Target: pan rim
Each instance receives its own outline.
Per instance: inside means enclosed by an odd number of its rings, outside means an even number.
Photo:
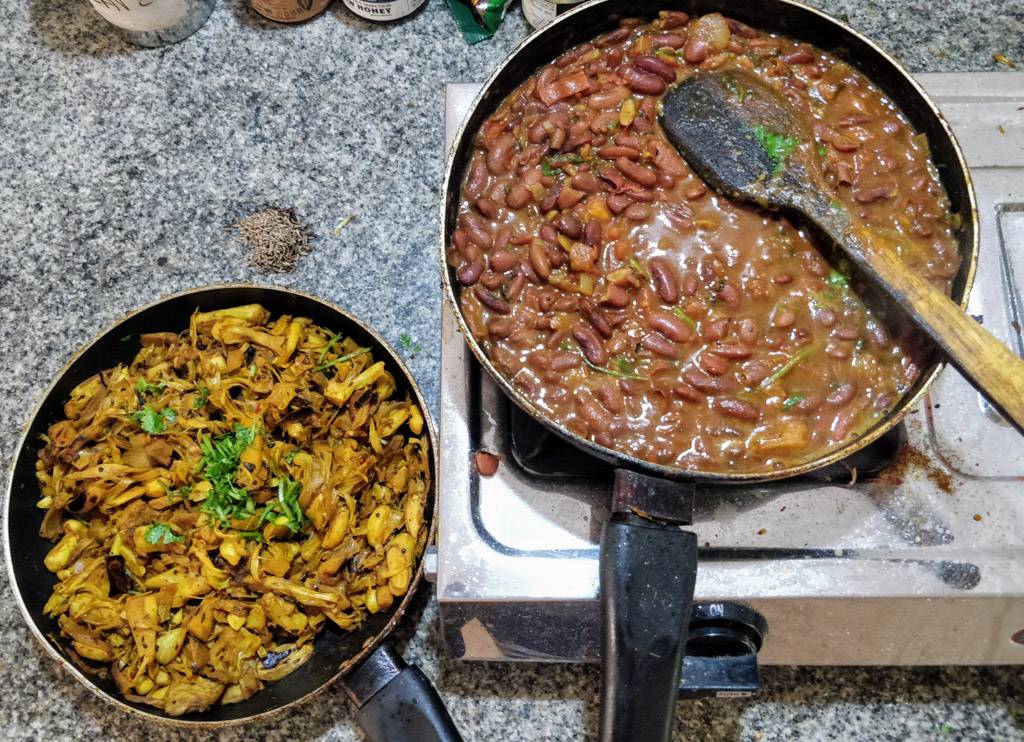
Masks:
[[[620,6],[623,0],[588,0],[556,18],[553,22],[533,32],[516,46],[484,81],[469,106],[467,116],[459,124],[446,155],[438,231],[438,245],[445,309],[452,313],[465,343],[480,364],[508,397],[535,420],[557,435],[601,460],[665,479],[712,484],[737,485],[774,481],[811,472],[842,460],[875,441],[901,422],[928,394],[933,383],[948,364],[944,353],[916,383],[919,388],[901,399],[897,408],[866,432],[817,458],[777,470],[746,472],[690,470],[649,461],[596,443],[572,432],[564,425],[556,422],[497,369],[474,338],[460,308],[447,258],[448,231],[447,216],[457,153],[467,136],[476,135],[468,130],[472,114],[478,110],[491,88],[515,59],[547,33],[594,7],[603,5]],[[793,9],[816,16],[819,22],[833,26],[871,49],[912,88],[947,137],[964,181],[971,235],[967,249],[962,295],[954,304],[966,311],[975,280],[980,242],[980,222],[974,184],[961,147],[945,117],[919,83],[892,55],[848,24],[799,0],[772,0],[784,12]],[[666,0],[665,6],[682,4]]]
[[[437,527],[439,454],[436,443],[438,436],[433,418],[415,378],[394,348],[372,327],[348,311],[329,301],[301,290],[278,285],[249,282],[226,282],[190,288],[165,295],[142,306],[121,314],[77,349],[58,371],[38,399],[22,428],[10,463],[0,516],[4,521],[2,538],[7,577],[21,615],[31,634],[49,656],[77,681],[94,695],[115,707],[135,717],[182,729],[220,729],[278,717],[320,695],[383,643],[403,618],[424,578],[425,558],[421,556],[407,591],[387,623],[353,655],[340,664],[334,673],[313,690],[287,703],[252,715],[223,720],[181,719],[136,707],[97,687],[80,668],[58,652],[40,630],[24,602],[13,564],[10,537],[10,502],[13,494],[16,466],[28,442],[28,435],[44,404],[59,383],[85,353],[113,330],[134,317],[172,300],[207,292],[228,289],[245,289],[274,292],[293,296],[322,305],[365,331],[405,376],[423,413],[430,447],[430,458],[433,468],[431,480],[432,500],[431,517],[425,549],[435,540]]]

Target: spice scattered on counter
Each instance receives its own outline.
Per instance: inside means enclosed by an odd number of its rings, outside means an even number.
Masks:
[[[1015,70],[1016,66],[1013,60],[1008,58],[1001,54],[997,53],[993,54],[993,58],[997,63]]]
[[[355,217],[355,215],[349,215],[342,218],[331,231],[331,236],[337,238],[344,229]]]
[[[979,522],[983,520],[983,516],[980,514],[975,513],[973,517],[974,520]]]
[[[499,457],[492,453],[485,451],[479,451],[475,454],[474,459],[477,471],[481,476],[488,477],[493,476],[497,471],[500,461]]]
[[[270,273],[284,273],[293,271],[299,259],[310,252],[308,229],[299,224],[293,209],[286,209],[272,207],[243,218],[235,226],[240,240],[252,247],[248,262],[259,271]]]

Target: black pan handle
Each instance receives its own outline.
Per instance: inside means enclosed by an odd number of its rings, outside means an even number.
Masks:
[[[342,679],[342,685],[357,708],[356,720],[370,742],[463,742],[461,737],[436,689],[417,666],[408,666],[389,643],[384,643]]]
[[[697,536],[674,525],[664,525],[626,513],[616,513],[602,531],[600,558],[603,698],[600,725],[601,742],[657,742],[670,739],[678,695],[681,669],[692,604],[697,564]]]

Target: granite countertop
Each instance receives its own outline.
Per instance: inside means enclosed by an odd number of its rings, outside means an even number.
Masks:
[[[0,384],[0,463],[8,469],[18,434],[41,390],[75,349],[126,311],[172,291],[215,282],[254,280],[302,288],[344,305],[377,327],[394,343],[406,333],[423,349],[404,351],[432,404],[436,406],[440,293],[436,268],[435,226],[441,173],[443,83],[479,80],[528,32],[518,7],[512,10],[495,39],[471,48],[462,41],[442,0],[432,0],[411,19],[385,26],[363,22],[336,1],[327,13],[302,26],[284,27],[263,21],[241,0],[223,0],[196,35],[174,46],[148,51],[124,43],[83,0],[6,0],[7,31],[0,43],[0,109],[5,132],[0,139],[0,243],[0,333],[5,367]],[[680,703],[676,733],[689,739],[1024,739],[1024,685],[1019,668],[850,669],[766,668],[763,695],[756,700]],[[407,654],[437,683],[466,739],[574,740],[595,734],[599,674],[594,667],[464,664],[443,657],[433,601],[424,594],[402,635]],[[921,0],[819,0],[815,4],[846,18],[917,71],[1003,69],[992,60],[995,52],[1024,64],[1024,6],[992,0],[952,3]],[[0,605],[0,673],[7,689],[0,697],[0,727],[10,739],[185,739],[184,735],[112,710],[74,682],[35,645],[3,583]],[[254,274],[229,228],[237,219],[265,205],[292,206],[317,237],[313,251],[292,275],[267,277]],[[218,739],[359,738],[345,697],[335,689],[275,721],[222,732]],[[334,237],[332,230],[346,215],[354,219]]]

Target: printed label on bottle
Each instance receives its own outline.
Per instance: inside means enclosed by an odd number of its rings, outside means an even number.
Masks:
[[[262,15],[272,20],[280,22],[300,22],[311,18],[324,10],[331,0],[251,0],[252,8]]]
[[[366,19],[383,21],[399,19],[411,14],[422,5],[425,0],[343,0],[344,4],[357,15]]]
[[[189,15],[193,0],[90,0],[94,9],[107,20],[118,27],[131,31],[144,32],[160,31],[176,25]]]

